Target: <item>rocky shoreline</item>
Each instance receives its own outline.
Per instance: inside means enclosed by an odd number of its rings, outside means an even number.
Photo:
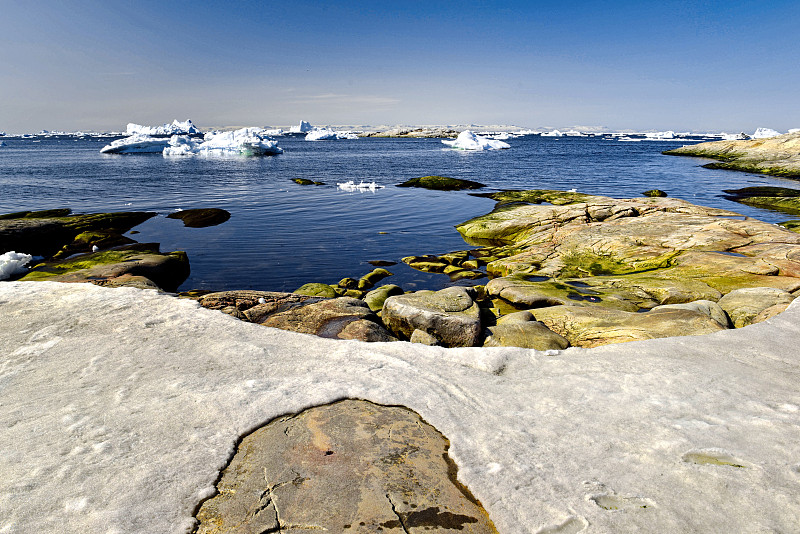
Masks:
[[[735,170],[789,178],[800,178],[800,132],[794,132],[770,138],[746,140],[720,141],[707,142],[686,146],[662,152],[667,155],[694,156],[715,159],[720,161],[703,165],[707,168]]]
[[[800,292],[800,236],[787,228],[744,217],[734,212],[694,205],[682,200],[660,197],[617,199],[572,192],[533,190],[481,194],[497,201],[494,211],[456,226],[471,248],[438,255],[409,256],[401,260],[414,269],[448,275],[453,285],[442,290],[406,292],[395,284],[377,285],[393,273],[381,266],[358,278],[344,278],[337,283],[311,282],[288,294],[266,291],[187,291],[180,295],[245,321],[324,337],[374,342],[405,341],[448,347],[515,346],[547,351],[673,336],[698,335],[761,322],[783,311]],[[45,280],[158,289],[174,292],[189,274],[189,260],[182,251],[160,252],[157,244],[136,243],[121,234],[153,214],[101,214],[79,215],[51,211],[4,215],[0,221],[0,248],[8,251],[36,241],[35,251],[46,257],[20,280]],[[213,210],[208,213],[188,213],[195,220],[225,221],[226,215]],[[776,191],[737,193],[763,195]],[[798,196],[779,197],[794,202]]]

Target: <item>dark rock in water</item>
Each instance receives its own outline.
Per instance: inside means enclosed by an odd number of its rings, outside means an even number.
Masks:
[[[346,277],[339,281],[337,285],[342,288],[347,289],[358,289],[358,280],[350,277]]]
[[[300,185],[326,185],[324,184],[326,183],[302,178],[296,178],[292,180],[292,181]]]
[[[77,235],[86,232],[105,232],[122,234],[157,214],[153,212],[125,212],[70,215],[70,209],[33,212],[21,212],[0,216],[0,250],[6,251],[13,250],[47,258],[51,257],[66,245],[73,242]]]
[[[261,321],[262,325],[298,332],[317,335],[321,337],[344,339],[354,339],[371,342],[395,341],[394,337],[381,325],[378,317],[369,308],[365,302],[351,297],[340,297],[311,303],[307,302],[287,310],[273,313]]]
[[[421,291],[390,297],[385,301],[382,312],[383,323],[393,332],[408,340],[415,330],[421,330],[433,336],[444,346],[455,347],[464,347],[476,345],[481,335],[480,309],[473,299],[476,295],[474,291],[463,287],[451,287],[438,291]]]
[[[457,468],[448,455],[449,441],[435,429],[406,407],[383,406],[360,400],[345,400],[329,405],[315,407],[295,415],[283,416],[244,437],[217,485],[218,495],[202,503],[196,515],[199,522],[198,534],[289,532],[316,530],[331,532],[391,532],[417,534],[424,532],[490,534],[496,531],[487,513],[466,487],[456,481]]]
[[[218,225],[223,223],[230,219],[231,214],[227,210],[216,208],[200,208],[198,209],[187,209],[169,214],[166,218],[175,219],[179,219],[183,221],[185,227],[200,228]]]
[[[176,291],[179,285],[188,277],[190,270],[188,259],[185,252],[179,251],[163,254],[158,252],[157,245],[149,244],[137,244],[106,251],[83,255],[59,261],[46,262],[36,265],[21,279],[27,281],[88,282],[104,286],[130,286],[151,288],[155,287],[172,292]]]
[[[647,197],[668,197],[667,193],[661,190],[657,189],[653,189],[647,191],[643,193],[642,194]]]
[[[486,186],[485,185],[474,181],[458,179],[440,176],[426,176],[424,177],[414,178],[397,185],[397,187],[415,187],[436,190],[453,191],[451,190],[478,189]]]
[[[397,262],[384,260],[371,260],[366,262],[370,264],[371,265],[377,267],[383,267],[392,266],[397,264]]]

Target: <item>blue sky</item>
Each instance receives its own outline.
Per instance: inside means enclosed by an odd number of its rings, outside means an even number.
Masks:
[[[672,1],[384,2],[308,2],[30,1],[0,0],[0,131],[23,132],[44,129],[123,129],[128,122],[155,124],[190,118],[199,126],[248,125],[289,125],[304,119],[316,124],[512,124],[529,127],[604,126],[614,129],[747,130],[762,126],[783,130],[800,127],[800,3],[796,1]]]

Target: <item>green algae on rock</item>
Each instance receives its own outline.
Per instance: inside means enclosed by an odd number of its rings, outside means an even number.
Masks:
[[[696,156],[716,159],[720,162],[711,163],[703,166],[709,168],[734,170],[757,173],[790,178],[800,178],[800,132],[794,132],[770,138],[762,139],[708,142],[690,145],[662,152],[667,155]]]
[[[335,298],[337,295],[333,287],[327,284],[321,283],[308,283],[293,291],[295,294],[311,296],[316,296],[326,298]]]
[[[794,215],[800,214],[800,190],[780,187],[756,186],[730,190],[724,190],[725,198],[748,205],[775,210]]]
[[[451,178],[442,176],[423,176],[425,177],[414,178],[397,185],[397,187],[413,187],[446,191],[478,189],[484,187],[486,184],[468,180]]]
[[[311,179],[299,178],[295,178],[291,180],[296,184],[305,186],[308,185],[317,185],[315,186],[324,185],[326,184],[324,182],[309,180]]]

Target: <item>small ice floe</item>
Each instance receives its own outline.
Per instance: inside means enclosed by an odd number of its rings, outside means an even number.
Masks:
[[[570,189],[566,192],[574,193],[578,192],[577,191],[576,187],[575,188]]]
[[[560,137],[564,136],[564,133],[556,129],[553,130],[549,132],[543,132],[540,136],[547,137]]]
[[[12,277],[25,272],[26,270],[25,266],[34,258],[31,255],[23,253],[18,253],[14,251],[10,251],[0,255],[0,280],[6,280]]]
[[[471,131],[465,130],[459,134],[455,140],[442,140],[442,143],[456,149],[477,151],[478,150],[488,150],[509,149],[510,145],[502,141],[482,137],[477,135]]]
[[[240,156],[261,156],[282,154],[283,150],[259,128],[244,128],[229,132],[213,132],[207,133],[202,141],[188,136],[173,136],[169,141],[168,146],[163,149],[164,156],[189,156],[198,155],[208,157]]]
[[[782,134],[774,129],[761,127],[756,129],[756,130],[752,136],[753,139],[760,139],[774,137]]]
[[[169,138],[159,137],[154,137],[143,134],[134,134],[126,138],[114,140],[110,144],[103,147],[100,151],[101,153],[112,154],[152,153],[161,153],[169,144]]]
[[[305,140],[310,141],[328,140],[349,139],[356,139],[359,137],[352,132],[342,131],[336,131],[326,128],[315,128],[306,134]]]
[[[744,132],[741,132],[737,134],[733,134],[721,133],[721,140],[748,140],[752,138]]]
[[[673,140],[677,137],[674,131],[665,131],[663,132],[651,132],[644,134],[648,140]]]
[[[375,182],[365,182],[361,181],[358,185],[353,181],[348,181],[344,183],[337,183],[337,188],[341,190],[350,192],[359,191],[369,191],[374,192],[378,189],[384,188],[384,186],[376,184]]]

